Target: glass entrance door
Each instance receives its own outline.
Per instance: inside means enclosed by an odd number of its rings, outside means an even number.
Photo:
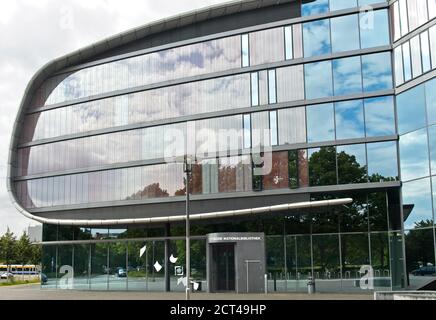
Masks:
[[[212,275],[211,273],[212,292],[235,291],[235,244],[211,244],[212,258]]]

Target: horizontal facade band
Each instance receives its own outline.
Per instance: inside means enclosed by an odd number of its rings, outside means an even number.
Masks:
[[[74,72],[87,68],[100,65],[148,54],[179,47],[217,39],[254,32],[290,25],[304,23],[324,19],[338,17],[362,12],[360,7],[355,7],[357,8],[346,9],[314,15],[301,17],[274,22],[266,24],[263,24],[241,29],[229,31],[182,41],[175,42],[165,45],[154,47],[125,54],[113,56],[113,57],[102,59],[87,63],[78,65],[64,69],[52,75],[54,76]],[[389,8],[389,3],[380,3],[371,5],[374,10],[385,9]]]
[[[82,168],[63,171],[19,177],[14,178],[14,181],[25,181],[37,179],[62,176],[111,170],[145,166],[171,163],[175,163],[177,159],[165,159],[164,158],[151,160],[136,161],[86,168]],[[372,143],[394,141],[399,141],[399,135],[392,135],[394,136],[377,137],[331,141],[316,143],[305,143],[289,145],[276,146],[272,147],[272,152],[289,151],[304,149],[308,149],[335,146],[342,146],[358,144]],[[229,152],[233,156],[251,155],[253,151],[249,149],[247,150],[236,150],[233,152]],[[217,157],[221,156],[220,152],[217,152]]]
[[[102,135],[106,134],[133,130],[174,124],[193,121],[217,118],[242,114],[254,113],[266,111],[270,111],[290,108],[329,103],[341,102],[345,101],[379,97],[394,95],[395,89],[373,92],[349,95],[345,96],[336,96],[310,100],[303,100],[274,104],[270,104],[252,107],[238,108],[227,110],[209,113],[160,120],[148,122],[138,123],[118,127],[108,128],[52,138],[39,140],[21,144],[17,148],[24,148],[52,143]]]
[[[349,204],[353,202],[353,198],[345,198],[343,199],[327,200],[321,201],[303,202],[264,207],[239,210],[225,211],[191,215],[189,219],[192,221],[198,221],[223,218],[233,218],[243,216],[254,216],[260,214],[273,214],[279,212],[296,210],[301,209],[308,209],[326,207],[331,207],[345,205]],[[182,222],[188,218],[185,214],[180,216],[174,216],[154,218],[134,219],[95,220],[72,220],[50,219],[33,216],[27,216],[31,219],[44,224],[67,226],[90,226],[121,225],[137,225],[156,224]]]
[[[355,50],[337,53],[316,57],[293,59],[295,60],[288,60],[243,68],[234,69],[212,73],[173,80],[147,85],[131,88],[124,89],[88,97],[87,97],[38,108],[28,108],[27,114],[33,114],[89,102],[99,100],[125,95],[180,85],[230,76],[246,74],[271,69],[293,66],[342,58],[392,51],[392,46],[382,46],[373,48]]]
[[[233,193],[225,193],[209,195],[191,195],[191,201],[203,201],[221,199],[234,199],[260,197],[258,198],[280,195],[300,195],[322,193],[331,193],[349,191],[382,190],[396,188],[400,188],[402,183],[398,181],[393,181],[389,182],[368,183],[358,184],[337,185],[317,187],[311,187],[295,189],[281,189],[258,192],[254,191]],[[175,203],[182,203],[186,201],[186,197],[180,196],[181,197],[163,198],[159,198],[143,200],[116,201],[100,203],[91,203],[84,205],[73,205],[34,209],[28,209],[27,211],[32,214],[55,213],[62,213],[62,211],[66,211],[96,208],[106,208],[119,207],[134,206],[152,204]]]

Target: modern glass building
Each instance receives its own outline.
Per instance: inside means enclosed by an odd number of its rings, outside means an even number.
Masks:
[[[185,291],[181,278],[185,261],[185,233],[183,217],[188,179],[192,216],[192,276],[202,290],[244,292],[237,284],[237,268],[246,264],[247,272],[252,261],[236,258],[233,242],[245,240],[238,236],[227,237],[227,244],[216,245],[219,233],[256,234],[245,239],[264,242],[266,274],[269,292],[306,291],[307,279],[314,276],[319,292],[360,292],[366,290],[397,290],[421,288],[435,279],[436,139],[436,40],[436,0],[306,0],[254,1],[232,2],[156,22],[107,39],[49,63],[36,74],[26,89],[15,126],[10,151],[8,188],[18,210],[26,216],[44,223],[42,269],[48,279],[42,287],[65,289],[100,290]],[[191,177],[186,180],[180,156],[196,156]],[[250,214],[229,217],[229,211],[251,209]],[[352,199],[349,204],[331,205],[333,199]],[[285,210],[271,210],[274,206],[288,204]],[[257,280],[247,280],[247,290]]]

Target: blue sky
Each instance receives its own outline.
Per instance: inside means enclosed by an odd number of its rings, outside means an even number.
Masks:
[[[162,0],[158,1],[152,0],[47,0],[1,0],[0,5],[0,71],[0,94],[2,98],[0,105],[0,234],[6,231],[8,225],[14,233],[19,234],[29,226],[35,223],[21,216],[11,204],[6,189],[6,167],[10,137],[13,123],[26,85],[39,68],[51,60],[65,54],[117,33],[173,15],[215,4],[226,2],[222,0]]]

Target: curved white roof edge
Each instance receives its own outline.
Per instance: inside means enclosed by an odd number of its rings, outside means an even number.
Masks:
[[[291,210],[304,209],[339,206],[349,204],[353,202],[353,198],[344,198],[342,199],[326,200],[322,201],[304,202],[271,206],[237,210],[225,211],[191,215],[189,220],[196,221],[223,218],[236,217],[279,212]],[[186,220],[186,215],[151,218],[125,219],[105,220],[71,220],[51,219],[34,216],[21,207],[18,203],[14,201],[15,207],[26,217],[40,223],[63,226],[97,226],[120,225],[139,225],[165,223],[182,222]]]

